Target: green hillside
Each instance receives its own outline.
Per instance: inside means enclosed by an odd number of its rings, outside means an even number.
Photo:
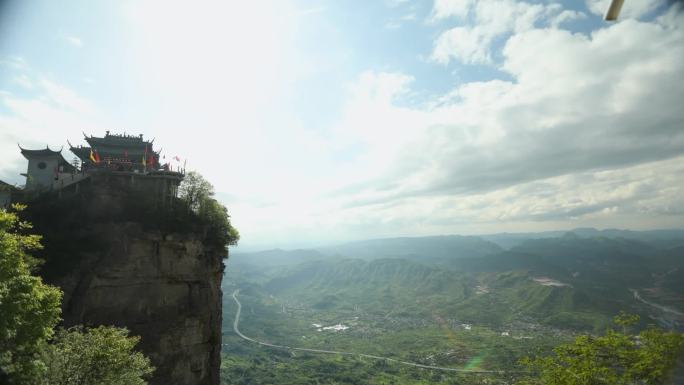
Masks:
[[[543,353],[578,333],[602,334],[614,315],[622,310],[641,315],[642,327],[655,323],[667,328],[682,329],[684,305],[684,249],[677,245],[678,232],[644,234],[586,229],[573,233],[535,234],[506,238],[515,242],[508,250],[477,237],[399,238],[363,241],[314,250],[273,250],[232,255],[224,282],[224,294],[239,289],[243,314],[240,328],[247,336],[270,343],[307,348],[337,350],[384,356],[421,364],[474,369],[514,371],[488,375],[458,374],[421,370],[350,356],[322,355],[267,349],[240,338],[231,331],[236,308],[231,296],[224,295],[224,338],[226,359],[225,378],[245,378],[247,383],[276,383],[281,380],[298,385],[331,378],[337,383],[479,384],[486,378],[491,383],[512,383],[521,357]],[[323,330],[331,325],[345,325],[345,331]]]
[[[564,286],[546,286],[534,280],[537,276],[531,272],[522,270],[503,272],[481,272],[474,274],[469,272],[448,270],[400,259],[383,259],[371,261],[355,260],[320,261],[299,265],[282,272],[265,284],[264,289],[281,297],[302,302],[315,309],[351,310],[359,307],[382,316],[390,312],[396,315],[429,316],[435,313],[465,322],[498,325],[519,320],[532,320],[558,326],[586,329],[598,329],[607,323],[612,315],[626,305],[620,300],[629,300],[629,294],[626,290],[619,299],[607,297],[582,287]]]
[[[350,258],[367,259],[390,258],[401,258],[424,262],[447,264],[453,259],[479,257],[494,254],[502,251],[501,247],[493,243],[478,237],[470,236],[449,235],[449,236],[412,237],[378,239],[348,243],[328,248],[322,249],[325,253]]]

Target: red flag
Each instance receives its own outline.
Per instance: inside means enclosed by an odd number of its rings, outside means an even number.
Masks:
[[[99,153],[98,153],[96,149],[94,153],[95,157],[95,162],[97,163],[101,162],[100,161]]]

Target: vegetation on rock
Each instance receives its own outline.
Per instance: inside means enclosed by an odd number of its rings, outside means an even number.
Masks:
[[[44,369],[43,363],[38,359],[38,355],[47,340],[52,336],[53,328],[59,320],[61,291],[57,288],[44,284],[40,278],[31,274],[31,270],[36,266],[37,262],[28,252],[41,248],[39,235],[23,234],[32,227],[29,223],[21,221],[15,212],[0,211],[0,383],[8,382],[20,384],[32,382]],[[15,211],[23,210],[23,206],[14,206]]]
[[[226,208],[214,198],[214,189],[212,185],[197,172],[192,172],[187,173],[179,188],[179,197],[181,201],[205,223],[207,224],[209,232],[218,243],[222,243],[226,246],[231,245],[236,245],[239,239],[239,232],[231,225],[230,218]]]
[[[50,341],[60,317],[60,302],[62,294],[61,289],[43,283],[41,278],[33,275],[32,271],[40,262],[28,253],[41,248],[40,235],[26,234],[32,227],[30,223],[20,220],[17,213],[25,208],[15,204],[12,211],[0,210],[0,383],[62,385],[70,384],[93,385],[146,384],[144,378],[153,371],[148,358],[132,350],[138,341],[138,337],[129,337],[126,329],[105,326],[86,330],[79,328],[58,331],[55,337]]]
[[[150,360],[141,353],[133,351],[140,338],[136,336],[129,338],[127,329],[108,326],[100,326],[95,328],[85,329],[78,327],[58,330],[51,344],[47,345],[42,353],[42,358],[47,367],[44,383],[52,385],[143,385],[147,383],[143,378],[154,372]]]

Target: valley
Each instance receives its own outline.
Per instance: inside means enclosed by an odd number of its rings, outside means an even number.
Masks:
[[[642,328],[650,323],[681,330],[683,304],[672,289],[663,288],[657,291],[659,274],[679,268],[683,260],[678,257],[661,258],[663,248],[641,241],[605,238],[585,238],[565,234],[556,238],[527,240],[507,250],[492,242],[466,239],[466,247],[460,247],[459,239],[438,240],[433,244],[423,237],[418,242],[402,239],[400,249],[389,239],[386,249],[381,242],[372,242],[374,252],[358,252],[359,246],[354,244],[351,252],[340,246],[334,251],[273,251],[256,255],[236,256],[228,265],[224,286],[222,378],[225,384],[479,384],[483,383],[512,384],[524,369],[518,363],[523,357],[548,353],[561,342],[569,341],[579,333],[599,333],[609,326],[614,315],[623,310],[642,315]],[[660,305],[658,292],[667,293],[667,305]],[[485,251],[473,254],[472,244],[480,244]],[[635,298],[633,286],[649,298]],[[240,336],[232,329],[239,322]]]

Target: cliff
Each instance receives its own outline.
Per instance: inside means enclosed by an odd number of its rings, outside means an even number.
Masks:
[[[112,188],[112,180],[93,180],[68,196],[46,195],[29,205],[29,214],[37,232],[44,235],[45,248],[40,255],[46,261],[40,272],[47,282],[57,285],[64,291],[63,312],[63,326],[82,325],[112,325],[126,327],[141,338],[139,349],[149,356],[156,370],[149,384],[215,385],[219,382],[223,261],[227,253],[224,243],[212,237],[211,226],[193,215],[191,211],[170,205],[158,205],[149,197],[121,187]]]

